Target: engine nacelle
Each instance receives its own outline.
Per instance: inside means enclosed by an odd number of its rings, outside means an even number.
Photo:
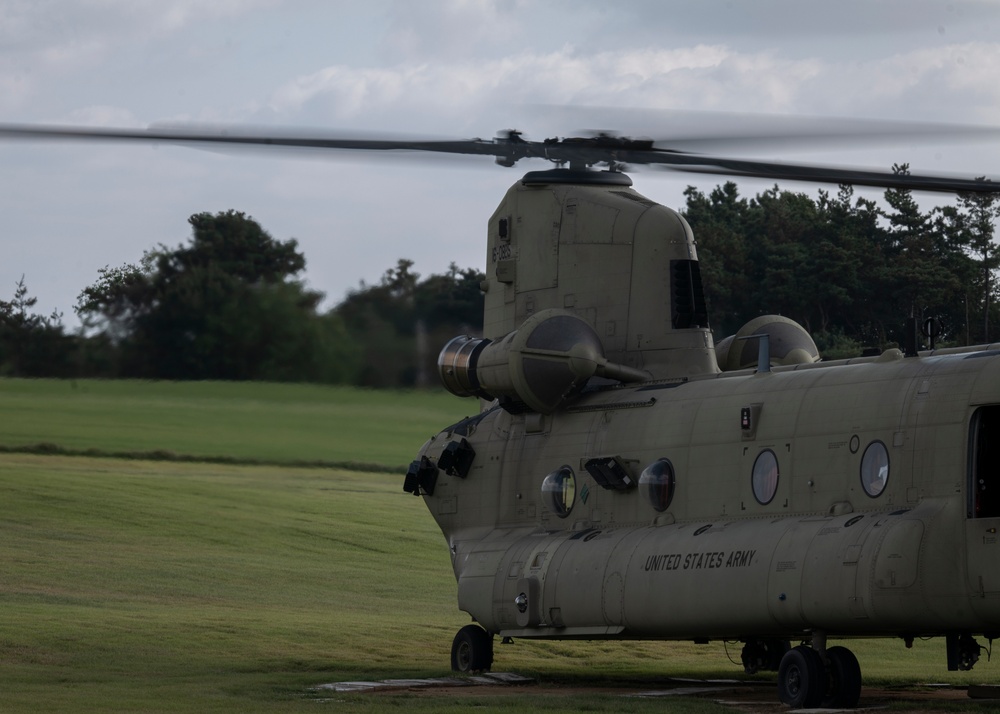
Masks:
[[[552,413],[573,399],[591,377],[598,376],[625,382],[644,381],[651,376],[645,371],[611,363],[606,359],[600,338],[587,322],[564,310],[549,309],[541,311],[524,321],[520,328],[495,341],[466,335],[453,338],[443,349],[438,358],[439,373],[445,388],[459,396],[476,396],[487,399],[500,399],[503,406],[511,411],[530,410],[545,414]]]
[[[821,359],[817,346],[807,331],[800,325],[791,319],[777,315],[764,315],[748,322],[735,334],[716,343],[715,348],[718,363],[721,370],[728,371],[752,368],[758,365],[759,350],[758,345],[759,340],[753,338],[767,335],[771,366],[814,363]]]

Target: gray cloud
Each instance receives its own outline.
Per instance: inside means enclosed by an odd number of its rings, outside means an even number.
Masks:
[[[0,6],[0,121],[50,121],[131,126],[172,119],[287,124],[486,137],[513,126],[537,138],[584,129],[615,129],[669,135],[661,110],[700,110],[994,123],[1000,103],[1000,4],[921,0],[698,2],[563,0],[471,0],[350,2],[239,0],[205,3],[198,0],[8,0]],[[146,247],[184,240],[188,214],[234,208],[256,215],[277,237],[298,237],[310,258],[309,280],[337,300],[361,278],[373,282],[398,257],[413,257],[423,272],[443,270],[452,259],[465,266],[482,264],[484,222],[506,187],[525,166],[506,172],[486,162],[431,167],[407,162],[367,164],[342,157],[324,161],[210,154],[175,147],[0,145],[0,205],[8,238],[0,268],[0,299],[10,294],[23,272],[45,310],[55,306],[68,313],[78,291],[95,279],[97,268],[137,260]],[[943,170],[987,174],[998,164],[994,147],[927,147],[916,142],[837,153],[835,159],[881,167],[900,160]],[[712,187],[718,179],[645,174],[635,177],[640,190],[670,205],[678,205],[687,182]],[[829,152],[797,152],[801,160],[830,160]]]

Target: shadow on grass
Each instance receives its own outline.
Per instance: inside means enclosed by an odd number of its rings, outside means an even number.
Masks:
[[[170,450],[160,449],[144,451],[112,451],[93,448],[81,449],[72,449],[48,442],[20,445],[0,445],[0,453],[41,455],[157,461],[187,463],[205,463],[247,466],[272,466],[283,467],[336,469],[370,473],[405,473],[408,466],[346,461],[310,460],[274,460],[221,456],[180,454]]]

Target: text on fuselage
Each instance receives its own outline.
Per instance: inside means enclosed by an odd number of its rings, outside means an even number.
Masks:
[[[737,550],[729,552],[699,552],[683,554],[674,554],[652,555],[648,556],[643,569],[648,572],[661,571],[730,568],[738,568],[745,567],[750,565],[756,552],[755,550]]]

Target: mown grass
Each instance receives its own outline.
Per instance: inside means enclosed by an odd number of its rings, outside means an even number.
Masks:
[[[411,592],[421,587],[420,601],[433,630],[444,627],[448,617],[447,556],[443,549],[414,547],[436,536],[415,499],[402,498],[398,477],[257,468],[184,465],[9,455],[3,458],[4,560],[8,562],[0,588],[0,671],[8,683],[2,705],[29,708],[41,700],[51,703],[49,710],[118,707],[106,698],[110,690],[125,709],[210,710],[266,700],[303,699],[321,671],[354,677],[371,675],[389,662],[402,662],[402,651],[384,641],[403,623],[401,612]]]
[[[337,710],[367,711],[388,706],[380,695],[334,695],[311,688],[335,681],[448,675],[450,638],[467,620],[455,609],[455,589],[446,548],[420,500],[402,494],[399,476],[310,469],[191,464],[10,454],[0,455],[2,522],[0,597],[0,711],[315,711],[318,704],[337,702]],[[498,649],[497,667],[592,683],[624,673],[634,676],[648,670],[652,649],[666,646],[641,644],[633,660],[630,645],[530,644]],[[489,702],[484,711],[506,710],[514,704],[478,693],[429,701],[426,697],[392,695],[393,708],[454,711]],[[616,711],[621,702],[610,696],[599,706],[580,697],[555,698],[543,706],[549,711]],[[678,672],[717,671],[718,664],[687,663]],[[711,704],[690,711],[722,711]]]
[[[626,707],[620,696],[572,693],[580,686],[661,688],[663,677],[742,677],[738,645],[643,642],[526,642],[497,647],[495,669],[536,676],[549,687],[498,696],[482,690],[436,697],[414,694],[335,694],[313,688],[327,682],[448,675],[451,637],[468,619],[456,609],[455,585],[445,543],[421,501],[401,492],[402,473],[364,473],[328,468],[194,463],[0,453],[0,711],[153,712],[274,711],[484,711],[619,711]],[[405,464],[427,436],[463,415],[471,403],[422,393],[389,394],[274,385],[66,382],[0,380],[0,445],[14,440],[107,451],[167,450],[280,462],[301,458],[355,460],[373,449]],[[906,650],[900,641],[853,642],[868,684],[995,681],[995,666],[983,661],[972,674],[945,672],[943,641],[933,640]],[[670,711],[717,712],[726,709],[707,701],[670,699]],[[665,701],[628,699],[629,711],[663,711]],[[298,429],[295,447],[270,442]],[[331,446],[331,434],[351,437]],[[970,702],[963,710],[989,711]],[[326,418],[345,426],[330,429]],[[773,673],[755,679],[773,682]]]
[[[0,379],[0,447],[22,449],[82,451],[110,454],[139,454],[157,452],[159,456],[219,457],[235,461],[277,463],[363,464],[393,471],[405,468],[421,444],[443,427],[479,410],[477,400],[462,400],[442,391],[383,391],[341,387],[266,383]]]

